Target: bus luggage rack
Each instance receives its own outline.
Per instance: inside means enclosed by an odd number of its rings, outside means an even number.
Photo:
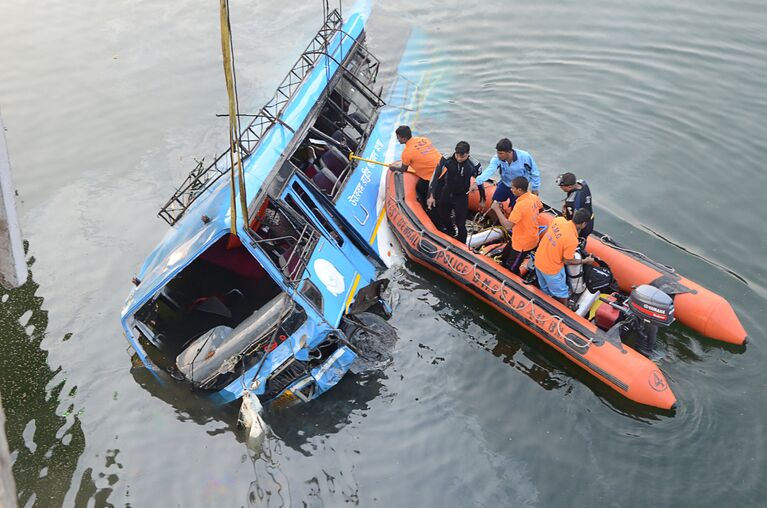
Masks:
[[[344,63],[350,54],[358,53],[366,64],[365,77],[374,82],[380,63],[362,44],[356,43],[350,51],[338,59],[328,54],[327,48],[335,35],[340,32],[343,41],[345,37],[351,37],[341,29],[343,20],[338,10],[334,9],[329,14],[323,25],[278,87],[275,94],[240,134],[238,142],[245,158],[253,152],[268,129],[276,123],[281,123],[280,117],[284,109],[305,78],[311,71],[322,55],[327,56],[340,65],[348,73]],[[197,164],[174,194],[157,214],[171,226],[176,224],[195,200],[218,181],[221,177],[229,172],[231,166],[230,155],[231,149],[227,150],[216,157],[212,164],[205,166],[203,157]],[[365,89],[369,90],[366,83],[359,82]]]

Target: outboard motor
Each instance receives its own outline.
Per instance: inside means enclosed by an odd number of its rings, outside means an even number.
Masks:
[[[630,332],[635,332],[637,338],[636,342],[637,348],[642,354],[649,357],[654,347],[659,326],[668,326],[674,322],[674,304],[671,297],[659,289],[649,285],[640,285],[633,290],[626,301],[629,317],[621,326],[621,337]]]

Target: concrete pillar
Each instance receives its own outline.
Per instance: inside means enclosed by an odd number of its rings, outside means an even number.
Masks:
[[[8,446],[5,435],[5,418],[1,401],[0,402],[0,507],[7,508],[15,508],[17,505],[17,497],[14,480],[11,471],[11,464]]]
[[[0,117],[0,283],[8,289],[19,286],[26,281],[27,274],[20,227],[16,210],[15,193],[11,178],[10,159],[6,141],[4,125]]]

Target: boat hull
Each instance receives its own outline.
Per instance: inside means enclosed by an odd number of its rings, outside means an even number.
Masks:
[[[535,287],[524,284],[521,279],[485,256],[473,253],[464,245],[436,230],[415,197],[415,175],[392,173],[388,176],[386,202],[387,216],[395,236],[409,259],[427,268],[471,293],[535,335],[596,378],[626,398],[641,404],[667,410],[675,407],[676,399],[664,375],[652,361],[617,340],[610,338],[592,323],[576,315],[564,306]]]
[[[675,316],[681,323],[709,338],[741,346],[747,342],[747,334],[729,302],[721,296],[678,274],[674,271],[631,253],[619,250],[609,243],[609,239],[596,233],[589,236],[586,248],[588,252],[607,262],[622,291],[629,292],[632,288],[642,284],[651,284],[659,287],[669,294],[679,291],[683,291],[674,295]],[[554,216],[543,213],[544,219],[550,219]]]
[[[747,344],[747,333],[729,302],[723,297],[680,275],[672,268],[656,262],[637,252],[623,248],[606,235],[594,231],[588,238],[586,248],[587,252],[599,258],[608,264],[622,291],[628,294],[634,287],[644,284],[655,285],[674,298],[675,316],[681,323],[711,339],[738,345]],[[547,225],[557,215],[550,209],[539,216],[540,223]],[[476,191],[471,197],[469,209],[477,211],[479,203],[479,197]],[[492,192],[487,192],[485,208],[489,207]]]

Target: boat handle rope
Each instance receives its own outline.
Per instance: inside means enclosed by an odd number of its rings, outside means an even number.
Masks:
[[[553,319],[557,321],[556,331],[560,338],[575,347],[587,351],[589,346],[593,344],[593,338],[585,339],[585,344],[580,344],[576,342],[567,335],[566,335],[562,329],[563,320],[561,316],[550,315],[546,318],[540,318],[535,311],[535,303],[534,299],[525,300],[525,304],[516,311],[519,312],[523,311],[529,304],[531,317],[536,323],[542,327],[548,322]],[[503,294],[501,292],[501,299],[510,305],[512,304],[508,300],[503,298]]]
[[[470,267],[462,272],[460,272],[456,269],[455,268],[451,262],[450,258],[448,256],[444,255],[445,261],[446,261],[446,265],[455,273],[460,275],[463,276],[467,275],[471,269]],[[476,272],[476,263],[474,266],[475,274]]]
[[[448,253],[453,254],[449,249],[447,245],[442,251],[436,251],[438,252],[442,252],[445,260],[445,264],[455,273],[459,275],[463,276],[467,275],[472,268],[469,268],[460,273],[453,265],[451,261],[451,258],[446,255]],[[476,278],[476,271],[477,265],[476,263],[473,265],[474,275]]]
[[[439,254],[440,250],[436,248],[432,251],[424,247],[425,245],[423,235],[424,237],[424,229],[418,230],[413,228],[407,224],[402,225],[409,230],[417,235],[417,246],[418,250],[430,256],[434,256],[435,257]]]
[[[615,242],[609,234],[601,234],[600,240],[604,243],[608,244],[613,248],[617,250],[637,257],[646,262],[659,268],[664,271],[667,271],[671,273],[676,273],[676,268],[654,260],[650,258],[643,253],[638,251],[626,248]]]
[[[483,281],[481,277],[477,271],[477,263],[474,263],[474,273],[473,282],[479,282],[482,286],[488,290],[494,295],[498,292],[500,288],[494,288],[484,281]],[[505,283],[505,281],[502,281],[502,288]]]
[[[502,290],[505,288],[505,280],[503,280],[500,289],[500,294],[499,298],[509,306],[513,306],[512,302],[506,298],[505,298]],[[527,305],[527,300],[525,304],[521,309],[518,310],[520,310],[524,309]]]
[[[559,316],[553,316],[553,315],[543,321],[544,323],[552,319],[557,320],[556,330],[559,336],[566,342],[572,345],[573,347],[581,349],[584,351],[588,350],[589,346],[593,344],[593,338],[589,338],[585,339],[585,343],[581,344],[573,340],[570,336],[565,334],[562,329],[563,318]]]
[[[422,231],[417,230],[413,228],[409,225],[407,224],[403,224],[404,227],[413,232],[418,233],[419,237],[420,238]]]
[[[424,233],[423,229],[419,230],[414,229],[414,228],[407,224],[403,224],[403,228],[404,227],[411,232],[415,233],[417,236],[417,247],[419,251],[423,252],[428,255],[432,256],[436,256],[438,254],[439,250],[435,248],[433,252],[423,246],[427,245],[423,242],[423,233]]]
[[[542,325],[553,319],[557,320],[556,330],[560,338],[569,343],[573,346],[584,350],[588,350],[589,346],[593,344],[593,338],[585,339],[585,344],[579,344],[563,332],[562,327],[563,321],[562,317],[553,315],[550,314],[548,318],[539,319],[537,316],[534,317],[535,321]],[[534,314],[534,303],[532,299],[530,301],[532,307],[531,310],[531,314]]]
[[[433,250],[428,250],[430,249],[424,247],[425,245],[423,237],[423,229],[419,233],[418,231],[419,237],[418,246],[419,250],[430,256],[436,257],[439,253],[439,249],[435,247]]]
[[[539,318],[535,311],[535,303],[534,299],[525,300],[525,305],[515,310],[519,312],[523,311],[529,304],[531,318],[538,324],[542,326],[552,319],[557,320],[556,331],[560,338],[575,347],[580,349],[587,350],[589,346],[593,344],[593,338],[585,339],[585,344],[580,344],[576,342],[563,332],[562,328],[563,320],[560,316],[549,315],[549,318]],[[445,264],[455,273],[464,277],[473,267],[474,273],[472,282],[478,282],[495,294],[500,293],[499,298],[508,305],[513,307],[512,302],[505,298],[502,290],[505,286],[505,281],[502,281],[501,286],[494,290],[486,283],[482,281],[477,272],[477,263],[475,262],[472,267],[462,272],[456,270],[447,254],[454,254],[449,250],[449,246],[446,246],[442,249],[435,249],[433,255],[436,257],[441,253],[445,260]],[[423,230],[416,230],[405,223],[404,225],[407,229],[418,234],[418,242],[419,250],[425,251],[427,250],[422,248],[423,242]]]
[[[424,229],[417,230],[407,225],[405,225],[409,230],[417,234],[418,238],[417,245],[419,251],[423,252],[428,255],[436,257],[439,252],[439,249],[435,247],[431,250],[425,247],[427,243],[424,243]]]
[[[402,225],[410,231],[414,233],[418,236],[418,245],[419,251],[421,248],[423,232],[421,229],[420,231],[413,228],[409,225],[408,224],[404,224]]]

